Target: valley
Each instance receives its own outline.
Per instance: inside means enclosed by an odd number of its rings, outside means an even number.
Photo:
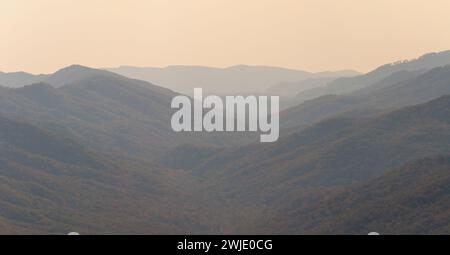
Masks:
[[[260,143],[255,133],[239,132],[174,132],[170,125],[173,111],[170,106],[171,99],[181,94],[156,85],[105,71],[76,65],[65,68],[53,74],[34,77],[32,84],[15,88],[0,87],[0,233],[62,234],[74,231],[84,234],[303,234],[341,233],[364,234],[374,230],[383,233],[449,233],[447,176],[450,145],[450,63],[440,66],[449,53],[444,52],[424,56],[414,61],[380,67],[371,73],[344,79],[352,84],[344,94],[334,94],[334,86],[324,95],[295,105],[280,113],[280,138],[274,143]],[[7,76],[25,81],[30,81],[30,76]],[[431,216],[436,224],[426,224]]]

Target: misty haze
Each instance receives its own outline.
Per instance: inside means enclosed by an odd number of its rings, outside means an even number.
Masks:
[[[375,3],[320,1],[180,1],[175,4],[161,0],[130,3],[126,1],[8,1],[0,5],[0,92],[0,234],[220,234],[348,234],[365,235],[372,232],[384,234],[450,234],[450,37],[448,31],[450,3],[433,0],[424,7],[422,1],[379,1]],[[227,119],[227,97],[258,99],[258,107],[242,104],[241,113]],[[218,115],[207,115],[213,100],[201,101],[215,95]],[[201,88],[203,98],[194,98],[194,88]],[[182,110],[180,99],[190,103]],[[270,104],[261,104],[261,99],[271,99]],[[257,122],[256,118],[264,115],[267,119]]]

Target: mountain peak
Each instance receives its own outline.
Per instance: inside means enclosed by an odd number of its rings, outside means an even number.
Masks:
[[[66,67],[62,68],[59,70],[54,73],[56,73],[60,72],[77,71],[84,71],[95,70],[95,69],[85,66],[77,64],[73,64]]]
[[[71,65],[61,69],[56,72],[48,77],[45,81],[51,84],[56,87],[60,87],[66,84],[72,83],[78,81],[88,78],[96,76],[118,76],[118,75],[105,70],[96,69],[80,65]]]

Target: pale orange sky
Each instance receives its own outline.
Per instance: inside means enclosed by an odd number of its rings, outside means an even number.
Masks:
[[[224,67],[237,64],[271,65],[312,71],[333,70],[351,68],[361,71],[367,71],[383,63],[416,57],[424,53],[450,49],[450,1],[444,0],[221,0],[0,0],[0,71],[16,71],[21,70],[36,73],[48,73],[74,63],[96,67],[114,67],[120,65],[151,66],[163,66],[180,64]]]

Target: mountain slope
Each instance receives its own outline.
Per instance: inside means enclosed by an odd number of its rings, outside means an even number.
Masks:
[[[291,214],[279,214],[285,211],[296,212],[315,204],[315,201],[331,194],[335,194],[352,185],[357,185],[381,176],[416,159],[435,155],[450,154],[450,96],[445,96],[424,104],[402,108],[395,111],[382,113],[370,118],[339,118],[323,121],[311,127],[283,138],[272,144],[256,144],[235,149],[223,149],[212,154],[194,147],[172,153],[178,157],[169,163],[179,168],[181,166],[201,179],[206,193],[215,195],[214,201],[220,201],[226,208],[238,208],[227,213],[235,221],[226,228],[232,233],[291,233],[289,227]],[[315,218],[315,214],[309,214],[305,211],[305,217]],[[264,226],[269,222],[276,224],[273,228]],[[277,232],[277,222],[285,225]],[[190,150],[196,155],[188,155]],[[301,229],[294,233],[303,233]]]
[[[291,108],[281,113],[280,118],[281,125],[285,129],[306,127],[327,118],[338,115],[358,116],[362,114],[365,114],[387,109],[393,109],[409,105],[420,104],[444,95],[450,94],[450,66],[436,67],[426,72],[406,72],[396,73],[382,81],[369,87],[348,95],[334,95],[320,97],[303,103],[297,106]]]
[[[450,50],[437,53],[430,53],[410,61],[402,61],[384,65],[366,74],[354,77],[346,78],[341,78],[331,82],[326,86],[306,91],[299,93],[297,98],[299,102],[316,98],[325,95],[333,94],[338,95],[342,95],[366,88],[400,71],[410,71],[410,72],[423,70],[423,69],[427,70],[438,67],[448,65],[450,64]]]
[[[375,91],[368,95],[372,98],[367,104],[373,107],[381,105],[386,108],[389,107],[397,107],[407,105],[422,103],[442,95],[450,94],[450,65],[439,67],[433,69],[410,80],[400,82]]]
[[[177,179],[182,177],[173,178],[174,172],[146,162],[145,166],[138,162],[104,155],[86,149],[72,140],[52,134],[28,124],[0,117],[0,224],[6,228],[0,229],[0,233],[42,233],[65,234],[72,231],[87,233],[184,233],[188,230],[202,229],[193,225],[189,211],[194,212],[194,208],[186,207],[187,215],[172,215],[171,211],[176,211],[175,207],[183,204],[182,200],[188,200],[188,196],[180,192],[181,182]]]
[[[212,146],[223,146],[237,144],[251,140],[244,134],[211,134],[177,133],[173,131],[170,125],[172,111],[170,104],[172,98],[178,94],[166,89],[141,81],[127,78],[101,70],[97,73],[92,69],[73,66],[58,72],[58,79],[64,75],[60,73],[68,74],[72,77],[87,77],[80,80],[74,78],[73,82],[57,88],[44,83],[40,83],[15,89],[2,88],[0,95],[0,114],[14,118],[20,118],[39,126],[64,135],[69,136],[87,146],[111,152],[119,152],[125,155],[151,158],[169,148],[187,143]]]
[[[338,234],[366,234],[374,231],[384,234],[450,234],[450,210],[448,206],[450,199],[450,156],[436,156],[415,161],[397,169],[390,171],[378,178],[336,194],[331,194],[301,209],[293,207],[286,208],[281,212],[283,220],[270,222],[268,229],[278,229],[274,232],[282,233]]]
[[[284,138],[273,144],[263,145],[258,144],[224,152],[216,156],[206,157],[201,164],[195,166],[195,171],[214,180],[210,185],[212,189],[227,196],[238,194],[242,198],[258,200],[278,197],[286,197],[290,192],[297,193],[305,189],[326,188],[343,186],[367,180],[379,176],[389,169],[401,166],[411,160],[430,155],[450,153],[450,96],[446,96],[421,105],[403,108],[397,111],[385,113],[371,118],[343,119],[331,119],[320,123],[312,127]]]

